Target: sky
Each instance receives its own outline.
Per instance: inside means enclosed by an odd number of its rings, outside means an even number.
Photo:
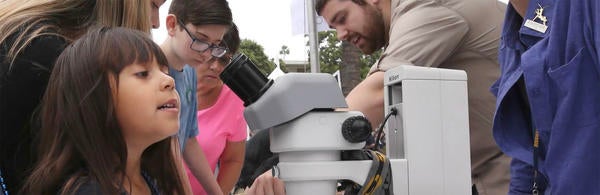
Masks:
[[[233,14],[233,20],[238,26],[241,38],[252,40],[263,46],[265,54],[270,58],[277,59],[284,58],[279,53],[283,45],[289,46],[290,54],[284,57],[285,60],[308,60],[308,48],[306,44],[309,39],[300,34],[292,32],[294,24],[296,30],[303,28],[304,21],[298,21],[305,15],[296,15],[292,18],[292,9],[295,13],[304,14],[303,4],[304,0],[228,0],[231,9]],[[160,8],[160,28],[153,30],[153,35],[154,39],[159,45],[167,37],[164,22],[171,0],[167,0],[165,4]],[[326,24],[318,20],[318,29],[326,28]],[[505,3],[509,0],[498,0]]]
[[[302,0],[228,0],[230,8],[232,9],[233,19],[239,29],[241,38],[252,40],[263,46],[265,54],[270,58],[277,59],[284,57],[278,54],[283,45],[289,46],[290,54],[285,56],[285,60],[308,60],[307,48],[306,44],[308,39],[301,34],[293,35],[292,30],[292,24],[301,24],[302,26],[303,21],[292,22],[292,1],[299,1],[295,5]],[[167,35],[164,23],[164,19],[168,13],[168,8],[171,0],[168,0],[160,9],[160,20],[161,24],[159,29],[154,29],[152,33],[155,41],[159,44],[163,42]],[[301,4],[299,8],[294,10],[299,13],[305,13]]]

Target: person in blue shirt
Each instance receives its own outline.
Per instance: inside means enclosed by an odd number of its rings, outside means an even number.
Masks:
[[[165,23],[168,33],[167,39],[160,45],[169,63],[169,74],[175,79],[175,87],[181,97],[180,122],[180,128],[178,134],[179,144],[184,161],[194,176],[209,194],[217,195],[222,193],[202,150],[196,139],[198,132],[198,121],[196,115],[196,111],[198,103],[196,96],[197,84],[197,76],[194,68],[207,65],[211,59],[222,57],[227,52],[228,48],[222,41],[224,35],[232,27],[232,13],[227,1],[219,0],[204,0],[200,1],[178,0],[173,0],[170,5],[168,15],[165,19]]]
[[[600,50],[600,2],[596,0],[510,0],[506,15],[499,55],[501,67],[501,77],[490,89],[497,97],[496,110],[493,129],[496,142],[505,153],[512,156],[510,194],[600,194],[600,97]]]

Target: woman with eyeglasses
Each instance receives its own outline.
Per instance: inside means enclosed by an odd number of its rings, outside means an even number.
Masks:
[[[204,154],[196,139],[199,132],[196,111],[198,104],[196,96],[197,80],[196,69],[206,65],[210,60],[224,56],[227,51],[226,45],[222,43],[223,36],[232,27],[232,14],[227,1],[219,0],[204,0],[200,1],[178,0],[172,0],[165,23],[169,35],[160,46],[169,62],[169,74],[174,78],[176,89],[180,96],[180,125],[178,133],[179,143],[183,158],[191,173],[209,194],[219,195],[223,193],[216,181]]]
[[[216,170],[217,181],[224,193],[230,192],[233,188],[239,177],[244,162],[245,150],[245,144],[247,136],[247,125],[243,115],[243,111],[244,107],[243,102],[232,90],[223,83],[219,76],[223,71],[239,48],[240,40],[237,27],[235,25],[223,36],[223,42],[228,46],[228,50],[226,54],[219,58],[214,58],[204,65],[196,67],[196,72],[198,77],[197,84],[197,96],[198,100],[197,115],[199,133],[196,138],[202,149],[206,157],[213,172]],[[189,178],[194,194],[205,194],[204,190],[194,178]],[[188,176],[191,175],[188,171]]]

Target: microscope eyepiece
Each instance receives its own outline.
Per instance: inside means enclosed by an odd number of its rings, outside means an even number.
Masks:
[[[265,91],[272,85],[273,81],[268,79],[246,55],[240,53],[235,55],[230,63],[223,71],[220,75],[221,80],[239,97],[244,101],[244,106],[247,106],[253,103],[260,98]]]

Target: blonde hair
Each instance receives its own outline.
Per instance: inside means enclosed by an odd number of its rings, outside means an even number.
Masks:
[[[91,27],[97,25],[113,27],[121,26],[138,30],[145,32],[149,35],[151,30],[150,11],[150,0],[4,0],[0,0],[0,42],[6,49],[5,60],[9,63],[11,68],[15,59],[23,50],[28,45],[36,38],[45,35],[55,35],[63,38],[69,43],[85,33]]]
[[[146,32],[149,36],[152,25],[150,20],[151,4],[151,0],[96,0],[98,5],[96,6],[98,11],[97,12],[99,15],[98,19],[98,23],[108,27],[123,27],[130,28]]]

